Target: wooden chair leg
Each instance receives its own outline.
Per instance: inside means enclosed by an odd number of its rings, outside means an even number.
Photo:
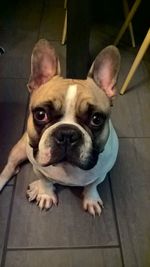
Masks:
[[[66,40],[67,30],[67,11],[66,9],[65,16],[64,24],[63,28],[62,41],[61,40],[62,45],[64,45]]]
[[[64,5],[65,13],[65,17],[64,21],[63,30],[61,44],[64,45],[66,41],[67,31],[67,0],[64,0]]]
[[[143,42],[133,63],[131,68],[123,85],[121,89],[120,94],[123,95],[126,90],[128,85],[134,74],[142,59],[147,49],[150,44],[150,27]]]
[[[130,22],[128,28],[129,26],[129,30],[132,46],[133,47],[135,47],[135,41],[133,29],[132,22]],[[125,17],[126,19],[129,13],[129,9],[127,0],[123,0],[123,5]]]
[[[127,17],[120,30],[117,37],[116,38],[115,42],[114,40],[114,45],[117,45],[125,32],[128,26],[137,10],[137,9],[141,2],[141,0],[136,0],[131,9]]]
[[[64,0],[64,9],[67,9],[67,0]]]

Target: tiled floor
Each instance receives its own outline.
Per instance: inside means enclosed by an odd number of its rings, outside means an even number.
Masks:
[[[104,202],[105,208],[100,218],[93,218],[82,211],[81,199],[80,194],[82,189],[59,188],[59,206],[47,212],[40,212],[36,206],[28,203],[25,196],[26,189],[30,181],[35,179],[30,163],[23,166],[21,171],[16,178],[11,181],[0,194],[0,267],[39,267],[43,266],[80,267],[96,267],[100,266],[113,267],[150,267],[150,215],[149,211],[150,203],[150,96],[150,81],[149,64],[143,62],[137,71],[130,85],[131,90],[123,96],[118,96],[112,110],[112,119],[120,139],[120,146],[118,159],[115,166],[99,189]],[[28,94],[26,88],[30,67],[30,56],[33,45],[39,38],[44,37],[52,41],[59,53],[62,66],[62,72],[65,76],[66,47],[60,44],[64,16],[63,1],[59,0],[51,1],[25,1],[23,7],[20,1],[16,0],[10,3],[1,15],[0,38],[0,45],[5,46],[6,52],[0,59],[0,169],[5,164],[9,150],[21,135],[25,126],[25,120],[28,102]],[[120,46],[122,58],[121,70],[118,83],[119,89],[124,79],[135,54],[134,50]],[[103,29],[103,38],[107,35]],[[91,40],[93,49],[95,40]],[[6,1],[2,5],[7,5]],[[96,46],[99,44],[97,39]]]

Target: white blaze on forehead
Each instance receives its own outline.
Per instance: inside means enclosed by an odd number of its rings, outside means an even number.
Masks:
[[[67,119],[73,119],[75,116],[75,107],[76,103],[77,91],[77,86],[75,83],[74,85],[70,85],[68,88],[65,100],[65,113],[64,118]]]

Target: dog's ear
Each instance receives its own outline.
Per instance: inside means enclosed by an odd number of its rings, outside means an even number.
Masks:
[[[92,65],[90,70],[88,74],[89,78],[90,76],[100,88],[105,91],[106,95],[110,98],[112,98],[115,94],[115,87],[119,70],[120,68],[120,55],[119,51],[116,47],[111,45],[103,49],[98,55]]]
[[[31,72],[28,84],[27,85],[28,88],[30,92],[38,88],[43,84],[50,80],[50,79],[56,75],[60,75],[60,65],[59,60],[56,54],[55,50],[46,39],[42,39],[38,41],[33,49],[31,59]]]

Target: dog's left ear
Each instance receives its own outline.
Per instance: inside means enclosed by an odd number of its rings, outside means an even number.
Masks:
[[[119,70],[120,68],[120,55],[119,51],[116,47],[111,45],[103,49],[98,55],[92,65],[90,70],[88,74],[89,78],[90,76],[100,88],[105,91],[106,95],[110,98],[112,98],[115,94],[115,87]]]
[[[28,88],[30,92],[31,92],[40,87],[40,86],[48,81],[56,75],[60,75],[60,65],[58,57],[56,54],[54,47],[46,40],[44,39],[40,39],[36,44],[33,49],[31,59],[31,72],[28,84],[27,85]]]

